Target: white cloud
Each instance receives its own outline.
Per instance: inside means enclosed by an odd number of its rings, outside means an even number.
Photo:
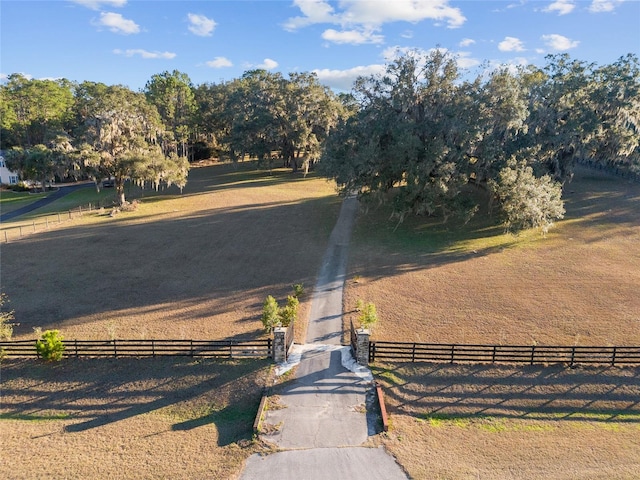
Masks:
[[[337,12],[326,0],[294,0],[294,5],[298,7],[303,15],[291,18],[283,25],[285,29],[292,31],[309,25],[326,23],[338,25],[342,27],[365,26],[372,28],[378,27],[386,23],[397,22],[401,21],[415,23],[428,19],[446,23],[449,28],[456,28],[461,26],[466,20],[460,9],[449,5],[449,0],[397,0],[384,2],[355,0],[342,0],[338,4],[341,11]]]
[[[379,64],[374,64],[366,66],[359,66],[344,70],[320,69],[313,70],[320,82],[332,88],[347,91],[351,89],[355,80],[361,76],[367,76],[384,73],[386,68],[385,65]]]
[[[276,68],[279,64],[275,61],[269,58],[265,58],[262,63],[256,66],[256,68],[262,69],[269,70]]]
[[[220,68],[231,67],[234,65],[233,64],[230,60],[225,57],[216,57],[212,60],[206,62],[206,65],[213,68]]]
[[[409,39],[413,38],[414,34],[412,30],[405,30],[404,32],[399,35],[403,38]]]
[[[210,19],[203,15],[189,13],[187,16],[190,23],[188,30],[194,34],[198,36],[211,36],[214,29],[217,24],[213,19]]]
[[[290,18],[283,26],[286,30],[292,31],[312,24],[329,23],[340,23],[338,17],[334,15],[334,9],[328,3],[323,0],[294,0],[294,5],[298,7],[304,16]]]
[[[401,56],[406,55],[416,56],[419,60],[428,56],[436,50],[444,54],[450,55],[455,58],[457,66],[462,69],[474,68],[483,62],[475,58],[471,57],[471,53],[462,51],[454,52],[444,48],[435,48],[427,50],[417,48],[393,46],[383,50],[382,55],[386,63],[391,63]],[[420,65],[424,65],[422,61]]]
[[[139,56],[144,59],[172,59],[176,57],[176,54],[171,52],[150,52],[146,50],[142,49],[129,49],[125,50],[115,49],[112,53],[119,55],[123,55],[127,57]]]
[[[129,34],[140,33],[140,27],[133,21],[125,18],[120,14],[109,12],[104,12],[100,14],[100,20],[92,22],[95,26],[108,28],[112,32],[128,35]]]
[[[524,67],[530,65],[530,61],[524,57],[516,57],[506,62],[501,62],[493,60],[488,62],[484,71],[484,75],[490,75],[492,72],[505,69],[514,75],[517,74],[520,67]]]
[[[507,36],[503,41],[498,44],[498,50],[506,52],[519,51],[523,51],[525,50],[523,42],[519,38],[511,37]]]
[[[556,12],[560,15],[570,14],[575,8],[574,0],[556,0],[542,11],[551,13]]]
[[[463,69],[467,69],[472,68],[478,66],[483,62],[477,59],[472,57],[470,52],[455,52],[456,61],[458,66]]]
[[[0,74],[0,80],[3,81],[7,81],[9,76],[12,75],[20,75],[26,79],[29,80],[33,79],[33,75],[22,72],[15,72],[11,74]]]
[[[103,6],[108,7],[122,7],[127,4],[127,0],[69,0],[72,2],[86,7],[95,10],[100,10]]]
[[[331,42],[341,44],[351,44],[355,45],[364,44],[376,44],[383,43],[385,37],[375,34],[371,31],[359,31],[355,30],[337,31],[333,29],[328,29],[323,32],[322,37],[324,39]]]
[[[553,50],[558,51],[565,51],[574,48],[578,46],[580,42],[578,41],[573,41],[568,38],[561,35],[555,34],[551,34],[547,35],[542,35],[541,38],[545,44],[547,46]]]
[[[467,47],[471,45],[476,43],[476,41],[472,39],[466,38],[465,38],[459,42],[459,46],[462,47]]]
[[[593,13],[611,12],[612,11],[621,4],[625,0],[593,0],[588,10]]]

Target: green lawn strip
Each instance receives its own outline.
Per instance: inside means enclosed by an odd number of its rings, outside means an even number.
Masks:
[[[542,431],[551,430],[560,426],[559,421],[570,420],[572,424],[588,424],[593,426],[614,429],[622,425],[640,422],[640,412],[629,413],[622,411],[600,412],[578,412],[556,413],[534,412],[518,418],[511,418],[473,413],[444,413],[438,412],[424,413],[417,416],[418,421],[424,421],[433,427],[441,427],[450,426],[462,428],[475,428],[493,433],[497,433],[509,431]]]

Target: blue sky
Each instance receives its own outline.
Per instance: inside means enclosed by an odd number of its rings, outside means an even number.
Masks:
[[[518,0],[496,1],[470,0],[354,0],[333,2],[322,0],[228,0],[174,1],[152,0],[1,0],[0,5],[0,75],[21,73],[31,78],[65,78],[80,82],[85,80],[126,85],[135,90],[142,89],[153,74],[176,70],[187,73],[194,84],[234,79],[250,68],[265,68],[274,72],[315,71],[322,82],[338,90],[348,90],[356,76],[380,72],[398,50],[444,48],[458,56],[460,65],[477,73],[481,65],[518,64],[544,65],[546,54],[567,53],[573,58],[605,65],[628,53],[640,54],[640,0]]]

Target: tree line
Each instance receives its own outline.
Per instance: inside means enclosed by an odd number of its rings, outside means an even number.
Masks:
[[[547,227],[563,215],[562,185],[571,179],[576,160],[590,160],[640,173],[640,69],[637,56],[630,54],[605,67],[572,59],[567,55],[548,56],[546,66],[498,67],[468,80],[451,55],[436,48],[427,54],[406,53],[387,65],[385,74],[358,78],[350,93],[335,94],[311,73],[282,74],[252,69],[233,81],[193,85],[187,74],[176,71],[153,75],[140,93],[119,85],[63,80],[35,80],[13,73],[0,88],[0,143],[9,167],[20,172],[22,178],[43,181],[48,179],[113,178],[120,202],[124,202],[124,183],[127,179],[152,186],[185,185],[191,161],[213,156],[238,162],[248,156],[271,169],[275,160],[295,171],[318,165],[322,174],[336,181],[343,192],[357,192],[363,201],[392,202],[394,213],[400,221],[408,214],[470,217],[479,209],[479,197],[503,215],[508,228]]]
[[[24,179],[39,181],[91,178],[99,185],[102,179],[113,179],[120,203],[124,203],[124,184],[128,180],[156,187],[175,184],[181,188],[186,185],[190,162],[212,156],[238,161],[248,156],[258,158],[263,165],[271,167],[276,157],[295,171],[302,167],[307,169],[320,158],[321,149],[331,130],[347,112],[338,96],[320,83],[313,73],[292,73],[288,77],[263,70],[250,70],[240,78],[225,83],[194,86],[187,74],[176,71],[153,75],[140,93],[123,86],[89,82],[75,83],[68,80],[35,80],[13,73],[0,88],[0,147],[5,151],[7,165]]]
[[[603,67],[571,59],[566,55],[549,56],[545,67],[499,68],[470,80],[464,79],[454,56],[437,49],[428,54],[408,53],[389,64],[384,74],[357,79],[353,91],[359,107],[356,114],[344,120],[328,139],[320,167],[325,175],[336,180],[343,192],[357,192],[364,201],[393,202],[393,214],[401,221],[407,214],[457,216],[467,220],[478,211],[480,202],[487,201],[490,209],[498,210],[510,231],[531,227],[548,228],[554,220],[563,217],[562,185],[571,179],[576,160],[588,159],[640,173],[640,70],[637,57],[629,55]]]

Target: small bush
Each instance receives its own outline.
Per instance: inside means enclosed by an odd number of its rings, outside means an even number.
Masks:
[[[296,296],[288,296],[287,301],[287,305],[279,309],[278,314],[280,322],[282,326],[287,327],[295,321],[297,314],[297,310],[299,302]]]
[[[271,332],[275,327],[279,325],[280,321],[279,316],[279,310],[277,302],[273,296],[270,295],[266,297],[263,306],[263,310],[261,319],[264,327],[267,333]]]
[[[61,361],[65,347],[63,341],[63,337],[58,330],[48,330],[43,332],[41,338],[36,343],[36,350],[41,358],[47,361]]]
[[[16,324],[11,322],[14,318],[14,311],[4,311],[0,310],[0,340],[10,340],[12,336],[13,332],[13,328]],[[0,292],[0,309],[8,302],[8,298],[6,294]]]
[[[294,297],[299,298],[304,294],[304,285],[302,284],[295,284],[292,286],[294,293]]]
[[[367,329],[371,330],[373,326],[377,323],[378,319],[376,308],[373,303],[367,303],[364,307],[359,318],[361,328]]]

